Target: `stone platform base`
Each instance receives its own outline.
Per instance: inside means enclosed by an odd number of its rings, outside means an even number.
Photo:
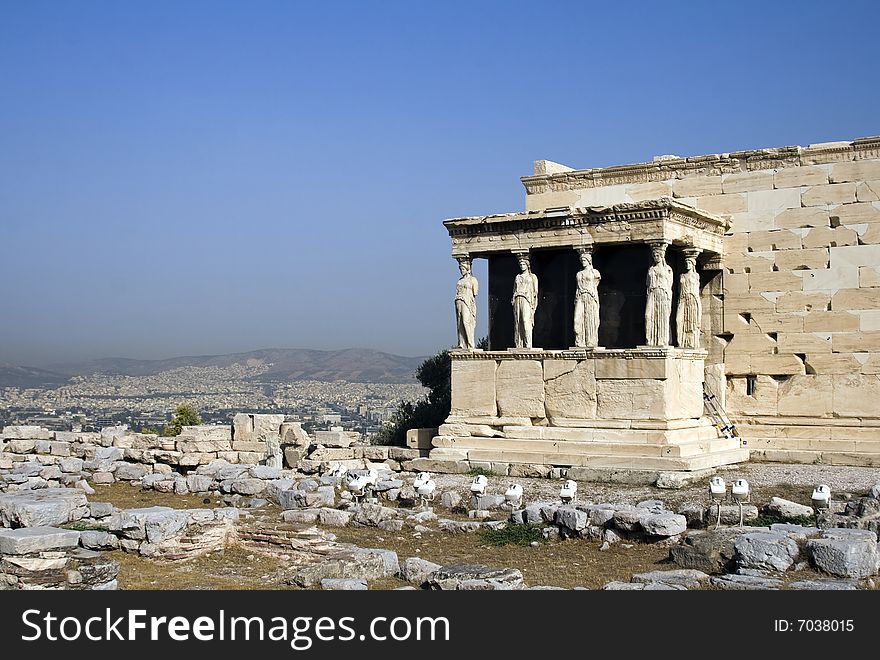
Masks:
[[[719,437],[716,429],[707,418],[692,420],[611,422],[576,420],[581,426],[530,426],[511,424],[475,424],[457,423],[453,422],[440,427],[438,436],[433,439],[429,460],[539,465],[570,468],[575,467],[638,470],[692,471],[747,461],[750,452],[737,441]]]
[[[746,419],[733,419],[739,433],[750,450],[752,460],[775,462],[880,467],[880,420],[823,419],[774,417],[757,417]]]

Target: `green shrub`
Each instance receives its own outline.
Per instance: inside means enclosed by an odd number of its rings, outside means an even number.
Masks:
[[[381,445],[406,446],[406,430],[418,428],[434,428],[440,426],[449,415],[451,407],[451,358],[447,349],[425,360],[418,368],[415,374],[416,378],[429,391],[425,397],[415,402],[404,401],[400,404],[390,420],[386,421],[372,439],[372,444]],[[488,349],[488,337],[482,337],[477,344],[477,348]]]
[[[496,547],[507,545],[514,545],[527,546],[536,541],[542,543],[547,542],[543,535],[542,525],[532,524],[509,524],[501,529],[483,529],[479,531],[479,537],[481,542],[486,545]]]
[[[175,437],[181,434],[183,426],[193,426],[200,425],[202,421],[198,413],[194,407],[188,404],[179,404],[176,408],[170,422],[163,428],[163,436],[168,437]]]
[[[470,476],[475,476],[482,475],[487,477],[491,477],[498,476],[492,470],[488,470],[484,468],[478,467],[473,467],[466,473]]]
[[[383,445],[406,446],[406,430],[417,428],[431,428],[440,426],[449,415],[451,404],[451,362],[448,351],[443,351],[425,360],[419,367],[415,374],[420,383],[429,390],[425,397],[415,402],[405,401],[400,404],[391,419],[384,423],[373,439],[374,444]]]

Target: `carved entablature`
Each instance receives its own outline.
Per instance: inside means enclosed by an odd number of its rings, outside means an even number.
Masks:
[[[451,238],[453,255],[485,256],[492,253],[521,251],[542,248],[583,247],[588,245],[617,244],[637,242],[664,241],[678,246],[699,248],[704,252],[704,259],[718,258],[722,253],[723,235],[729,227],[728,221],[681,203],[671,198],[664,197],[655,200],[618,204],[613,206],[580,208],[564,207],[514,213],[466,217],[448,220],[444,222]]]
[[[703,349],[689,349],[673,347],[643,347],[627,349],[576,349],[554,350],[528,349],[513,349],[506,351],[470,351],[454,349],[450,351],[451,360],[543,360],[548,359],[581,360],[587,359],[596,360],[631,360],[636,358],[649,359],[662,359],[673,358],[681,360],[704,360],[709,353]]]
[[[528,195],[603,187],[622,184],[636,184],[680,179],[692,176],[716,176],[763,170],[856,160],[880,157],[880,136],[871,136],[848,141],[817,144],[805,147],[795,146],[688,157],[665,157],[656,161],[608,167],[537,174],[520,178]]]

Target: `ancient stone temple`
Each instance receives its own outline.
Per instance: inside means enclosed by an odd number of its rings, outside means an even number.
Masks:
[[[432,442],[431,459],[468,462],[645,469],[692,470],[743,461],[750,456],[771,460],[880,465],[880,232],[880,138],[685,158],[661,156],[648,163],[579,171],[548,161],[536,161],[534,176],[524,177],[526,211],[445,221],[461,271],[455,302],[459,339],[452,353],[452,411]],[[489,349],[474,349],[475,301],[482,287],[488,301]],[[488,260],[488,281],[478,283],[470,270],[474,259]],[[716,407],[735,422],[738,436],[720,433]],[[714,395],[715,407],[704,409],[704,393]]]

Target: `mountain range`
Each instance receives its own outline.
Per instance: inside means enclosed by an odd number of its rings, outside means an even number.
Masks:
[[[126,358],[106,358],[77,362],[49,365],[47,369],[34,368],[0,363],[0,387],[39,388],[56,387],[69,381],[72,376],[98,374],[138,376],[147,376],[182,367],[228,367],[238,364],[261,367],[266,366],[268,370],[250,380],[283,382],[287,381],[308,380],[388,383],[415,383],[414,372],[425,358],[400,356],[369,349],[351,348],[338,350],[287,349],[264,349],[255,351],[222,355],[186,356],[154,360],[142,360]]]

